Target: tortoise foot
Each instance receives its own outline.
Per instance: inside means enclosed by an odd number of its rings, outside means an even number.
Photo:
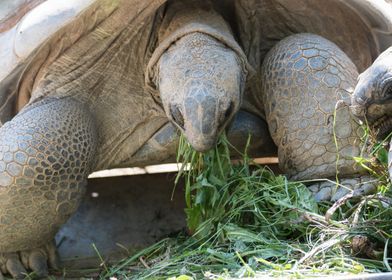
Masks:
[[[0,253],[0,279],[4,279],[4,274],[8,274],[17,279],[25,279],[26,277],[31,278],[31,276],[39,278],[43,278],[48,276],[48,268],[58,269],[59,265],[59,259],[54,241],[50,243],[38,248],[12,253]],[[28,274],[32,271],[32,275]]]
[[[356,178],[348,178],[340,179],[337,184],[335,180],[319,182],[309,185],[309,190],[313,193],[316,200],[319,201],[336,201],[348,194],[352,193],[353,197],[365,195],[370,194],[376,192],[377,188],[377,182],[378,182],[375,178],[368,176],[361,176]]]

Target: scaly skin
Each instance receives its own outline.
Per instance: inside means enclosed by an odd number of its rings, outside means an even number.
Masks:
[[[0,267],[3,273],[10,272],[14,277],[18,277],[25,271],[16,269],[15,267],[23,268],[19,262],[28,252],[35,248],[42,248],[31,261],[31,265],[23,261],[27,268],[35,269],[38,274],[44,275],[48,272],[44,264],[35,265],[36,259],[46,260],[47,254],[46,244],[50,242],[59,228],[72,215],[79,205],[93,163],[97,137],[94,122],[85,106],[70,99],[50,99],[37,103],[21,112],[11,121],[0,128],[0,246],[0,252],[4,253],[0,258]],[[21,252],[20,255],[10,254],[15,252]]]
[[[172,12],[174,26],[156,32],[160,34],[168,30],[174,33],[183,26],[192,27],[196,22],[197,28],[192,28],[166,46],[154,68],[154,82],[162,101],[165,113],[151,97],[152,93],[145,91],[143,75],[151,51],[161,43],[159,35],[153,33],[159,24],[160,14],[145,21],[154,24],[142,26],[138,29],[127,28],[109,42],[85,50],[82,39],[42,71],[31,95],[33,103],[0,130],[0,140],[3,149],[3,168],[8,171],[0,174],[2,188],[0,209],[0,268],[3,273],[11,273],[15,278],[30,268],[42,276],[46,274],[46,259],[53,259],[53,248],[47,245],[57,230],[75,210],[82,195],[86,177],[93,167],[105,168],[128,163],[131,158],[168,119],[176,123],[196,150],[205,151],[213,146],[220,132],[240,107],[246,74],[243,63],[245,55],[230,44],[234,39],[223,19],[208,6],[198,10],[199,1],[191,1],[192,7],[186,3],[175,11],[169,4],[165,9],[165,17]],[[264,83],[264,102],[270,129],[278,147],[283,169],[295,179],[315,178],[320,176],[334,177],[337,151],[333,139],[332,116],[336,99],[347,98],[356,78],[355,67],[336,46],[315,35],[298,35],[284,40],[273,49],[265,60],[263,75]],[[357,171],[353,170],[351,156],[359,154],[355,142],[358,126],[350,121],[347,109],[338,109],[335,129],[341,156],[337,166],[342,176],[357,176]],[[92,39],[104,40],[105,30],[98,27]],[[201,27],[211,22],[210,33],[199,31],[198,18],[202,21]],[[319,42],[317,49],[325,58],[313,56]],[[300,50],[306,42],[313,45],[306,50]],[[282,59],[290,50],[292,55],[286,60]],[[301,67],[301,62],[309,63],[309,68]],[[27,155],[40,160],[25,160]],[[16,151],[24,152],[24,157]]]
[[[383,52],[370,67],[359,76],[359,80],[352,97],[352,104],[351,108],[354,115],[372,127],[379,140],[383,140],[392,130],[392,47]],[[392,178],[392,144],[390,147],[388,158],[388,165],[390,178]]]
[[[47,258],[52,264],[53,255],[46,244],[52,239],[59,228],[75,211],[82,195],[88,174],[98,168],[110,168],[120,152],[124,158],[131,158],[148,139],[149,131],[156,125],[157,131],[167,120],[153,103],[150,95],[132,86],[133,79],[139,76],[131,75],[134,65],[111,60],[123,54],[125,58],[132,56],[132,46],[122,46],[120,41],[98,60],[90,59],[89,63],[98,63],[89,69],[75,66],[79,61],[72,61],[71,65],[62,63],[60,59],[51,65],[54,70],[44,77],[33,93],[36,99],[0,130],[0,168],[6,169],[0,176],[0,184],[4,190],[0,197],[0,270],[17,278],[30,269],[41,275],[47,275]],[[237,53],[212,36],[201,32],[193,31],[184,35],[164,51],[157,62],[156,88],[160,90],[160,95],[167,118],[174,121],[182,130],[196,149],[204,151],[214,146],[219,133],[239,109],[246,72]],[[210,11],[207,19],[218,22],[228,28],[221,17]],[[123,133],[107,135],[109,130],[117,133],[116,129]],[[146,143],[154,145],[152,140]],[[83,67],[90,66],[86,62]]]
[[[158,63],[159,83],[160,94],[165,111],[169,112],[168,116],[184,134],[190,143],[196,150],[204,152],[212,148],[215,144],[218,136],[239,109],[246,74],[243,69],[235,52],[211,36],[202,33],[196,32],[185,36],[179,40],[163,54]]]
[[[355,66],[347,56],[333,43],[319,36],[308,34],[298,34],[286,38],[278,43],[267,55],[264,61],[262,70],[263,94],[266,116],[270,131],[275,143],[278,147],[278,153],[281,169],[295,180],[305,180],[323,178],[334,178],[338,169],[339,177],[358,177],[359,170],[355,168],[353,157],[360,155],[359,138],[362,132],[359,125],[351,118],[347,106],[339,107],[335,110],[336,103],[339,99],[348,100],[355,85],[358,74]],[[322,192],[323,196],[315,194],[319,200],[330,199],[335,194],[332,189],[329,193]],[[317,192],[321,191],[312,187]],[[336,144],[334,138],[336,134]]]

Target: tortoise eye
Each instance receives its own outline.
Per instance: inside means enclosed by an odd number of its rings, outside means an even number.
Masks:
[[[179,106],[174,105],[170,105],[170,113],[173,120],[180,128],[184,129],[184,119],[182,114],[178,107]]]
[[[378,91],[378,98],[376,97],[377,100],[376,103],[382,102],[381,103],[386,101],[392,99],[392,77],[387,77],[389,78],[384,79],[379,87],[381,90]]]
[[[392,81],[388,83],[384,86],[383,92],[382,94],[384,98],[392,98]]]

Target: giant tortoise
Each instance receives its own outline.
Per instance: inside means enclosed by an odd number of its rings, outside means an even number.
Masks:
[[[390,1],[352,0],[218,0],[214,1],[178,0],[72,0],[67,1],[43,0],[5,0],[0,5],[0,122],[0,269],[18,278],[29,269],[42,276],[47,274],[47,266],[56,266],[56,255],[52,239],[59,228],[77,209],[85,188],[87,176],[94,170],[159,162],[173,154],[177,128],[197,151],[205,151],[213,147],[219,134],[231,125],[236,113],[245,112],[246,118],[257,117],[267,133],[255,141],[268,144],[270,135],[277,147],[281,170],[294,180],[340,177],[340,183],[361,193],[373,190],[372,184],[366,182],[364,174],[352,159],[360,153],[360,127],[346,106],[335,106],[339,98],[349,102],[359,73],[366,69],[391,42],[392,20]],[[317,199],[336,199],[347,191],[343,188],[335,192],[334,183],[327,182],[310,185]]]

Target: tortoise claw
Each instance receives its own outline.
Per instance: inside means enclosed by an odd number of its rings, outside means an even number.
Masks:
[[[59,259],[54,242],[51,243],[41,247],[16,253],[8,253],[0,254],[0,280],[4,279],[3,274],[10,274],[13,278],[18,279],[24,279],[28,275],[28,271],[32,271],[35,277],[40,278],[44,278],[48,276],[48,268],[58,269],[59,265]]]
[[[47,256],[41,250],[37,249],[30,251],[29,262],[29,268],[39,277],[45,277],[48,275],[48,271]]]
[[[309,189],[313,194],[317,202],[318,201],[336,201],[343,197],[349,193],[352,192],[353,197],[357,197],[373,193],[377,190],[377,180],[369,176],[362,176],[355,178],[350,178],[342,179],[337,183],[333,181],[328,181],[315,183],[310,185]]]
[[[9,273],[13,278],[18,279],[22,279],[26,278],[27,272],[20,260],[19,255],[16,253],[8,253],[10,254],[5,254],[4,257],[6,260],[5,265],[6,269],[5,273]]]
[[[46,250],[48,258],[48,261],[49,267],[55,270],[58,270],[60,267],[60,260],[58,252],[56,248],[56,245],[54,241],[46,245]]]

